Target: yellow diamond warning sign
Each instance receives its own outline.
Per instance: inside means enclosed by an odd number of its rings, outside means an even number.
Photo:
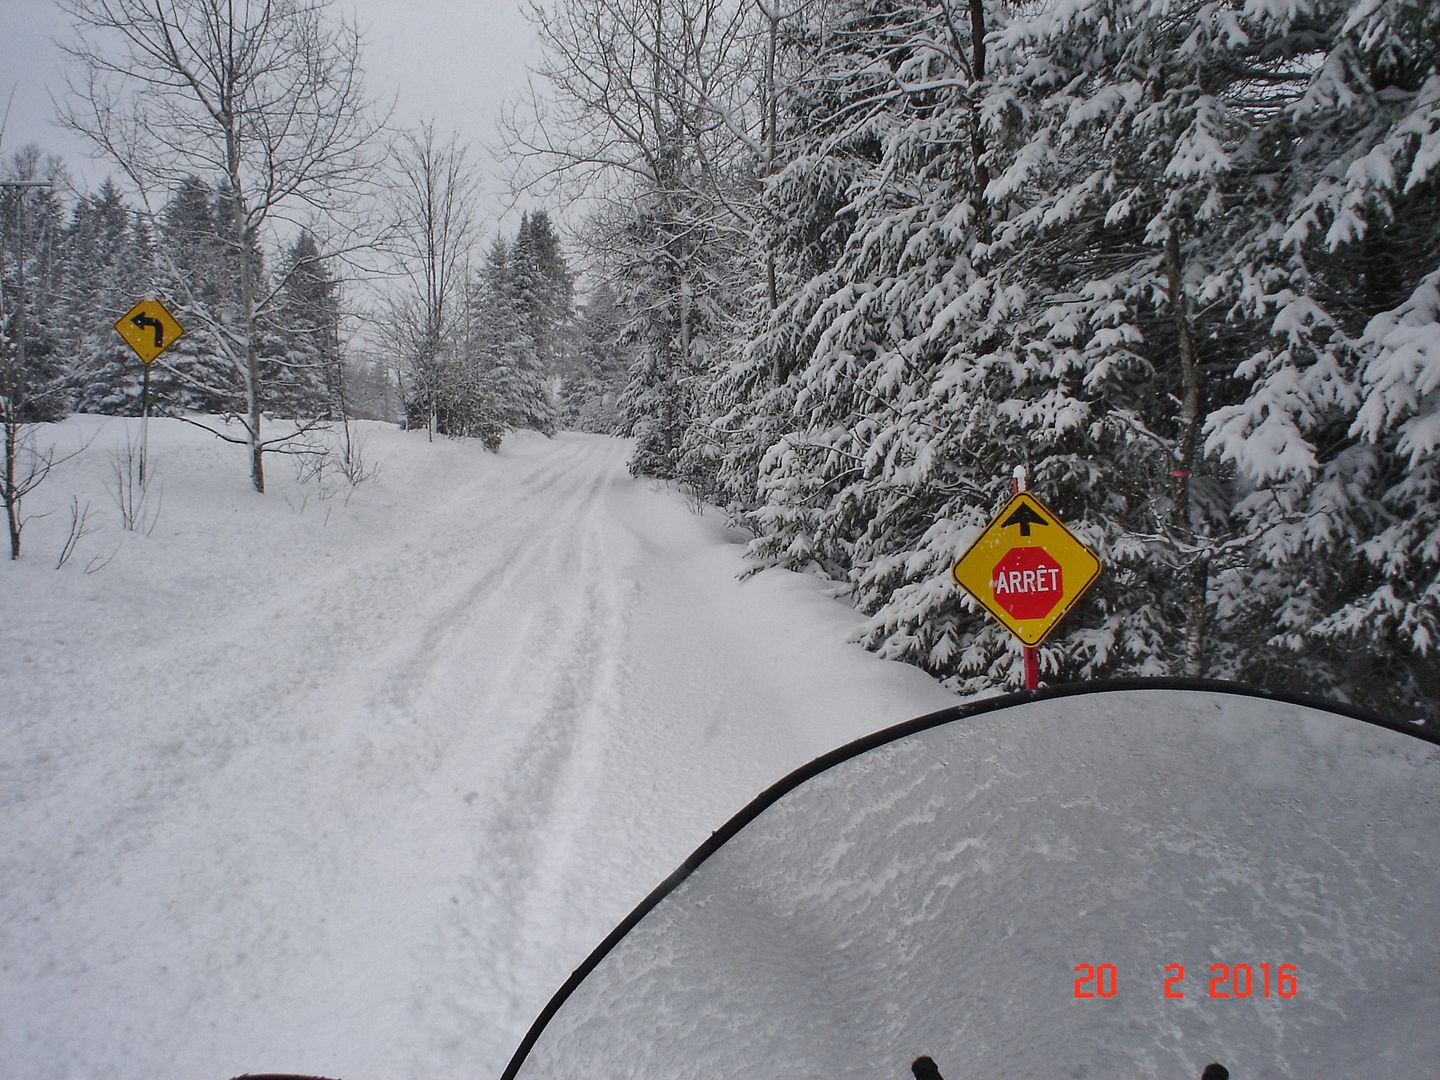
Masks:
[[[145,364],[149,364],[173,344],[185,331],[162,303],[153,299],[144,299],[136,304],[114,324],[115,329]]]
[[[1033,646],[1043,641],[1100,573],[1101,563],[1097,556],[1075,537],[1054,514],[1029,492],[1019,492],[1011,498],[951,570],[955,580],[1003,625],[1026,645]]]

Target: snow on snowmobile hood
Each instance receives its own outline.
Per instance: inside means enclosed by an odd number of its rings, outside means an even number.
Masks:
[[[710,840],[604,942],[553,999],[511,1061],[506,1078],[865,1078],[908,1076],[911,1060],[928,1054],[947,1078],[1192,1077],[1218,1059],[1237,1077],[1429,1076],[1440,1057],[1440,941],[1433,902],[1440,892],[1440,752],[1432,728],[1411,728],[1333,706],[1271,697],[1221,684],[1166,682],[1081,688],[999,699],[924,717],[836,751],[776,785]]]

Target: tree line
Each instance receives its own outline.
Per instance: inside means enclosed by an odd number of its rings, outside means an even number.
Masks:
[[[30,146],[14,154],[0,171],[4,179],[49,179],[54,186],[42,190],[0,189],[7,312],[18,302],[20,272],[26,271],[27,361],[14,392],[17,415],[23,421],[55,420],[75,411],[137,416],[141,409],[141,363],[112,328],[117,319],[144,295],[165,296],[178,310],[222,311],[236,303],[236,284],[226,265],[227,230],[226,195],[198,176],[186,177],[153,222],[130,205],[112,181],[67,202],[64,164]],[[261,364],[270,412],[283,417],[332,417],[340,407],[340,285],[326,268],[310,232],[301,230],[281,254],[281,267],[271,276],[262,251],[251,250],[257,281],[275,280],[275,301],[262,313]],[[152,370],[153,413],[163,415],[189,411],[222,414],[242,411],[244,391],[237,373],[214,343],[217,324],[187,319],[187,332]]]
[[[154,412],[223,415],[234,423],[211,431],[246,448],[252,484],[263,492],[265,455],[289,451],[317,422],[358,412],[398,417],[447,434],[481,437],[492,448],[514,426],[553,432],[558,421],[610,427],[615,342],[588,334],[603,323],[583,318],[557,237],[544,211],[525,215],[514,241],[496,241],[495,262],[474,272],[476,195],[457,142],[439,143],[430,124],[415,132],[393,132],[363,91],[358,30],[321,4],[289,0],[254,3],[182,0],[153,5],[134,0],[66,0],[77,34],[67,45],[71,94],[62,101],[59,120],[89,141],[124,181],[76,192],[61,162],[27,146],[0,165],[0,296],[5,332],[0,405],[10,444],[22,445],[16,427],[78,410],[133,414],[140,410],[141,367],[110,327],[140,296],[161,296],[188,332],[153,365]],[[348,329],[370,327],[383,363],[347,363]],[[363,301],[344,287],[363,280],[371,286]],[[565,411],[557,413],[556,387],[565,388]]]
[[[948,566],[1008,493],[1013,465],[1028,465],[1034,487],[1106,561],[1106,574],[1040,655],[1049,679],[1161,674],[1234,678],[1276,688],[1322,692],[1412,714],[1440,706],[1440,10],[1422,0],[1294,0],[1254,3],[1075,0],[1018,5],[981,0],[554,0],[533,10],[546,50],[546,101],[514,115],[509,132],[526,184],[567,188],[590,200],[590,252],[616,283],[633,360],[621,403],[637,472],[679,480],[751,529],[754,564],[815,571],[846,584],[868,617],[860,639],[883,656],[920,665],[964,692],[1018,682],[1017,644],[955,593]]]
[[[601,284],[588,304],[577,303],[574,280],[547,212],[524,212],[515,238],[496,236],[478,269],[462,264],[454,318],[441,313],[439,330],[415,324],[403,289],[385,299],[374,318],[402,351],[388,371],[347,355],[341,282],[310,230],[302,227],[279,250],[275,270],[259,245],[250,245],[252,276],[264,298],[258,312],[258,364],[265,411],[278,419],[330,420],[345,415],[383,415],[388,382],[406,422],[445,434],[486,438],[492,445],[513,428],[611,430],[623,350],[617,339],[614,291]],[[186,324],[186,334],[152,366],[152,415],[243,413],[245,382],[216,339],[239,304],[238,283],[227,254],[235,247],[226,192],[198,175],[185,176],[154,216],[134,206],[110,178],[93,192],[77,192],[62,160],[27,145],[0,164],[0,181],[47,182],[46,188],[0,187],[0,306],[13,317],[24,285],[26,360],[14,386],[15,417],[27,423],[57,420],[72,412],[139,416],[142,364],[112,329],[119,316],[143,296],[162,296]],[[4,343],[13,351],[19,344],[18,332]]]

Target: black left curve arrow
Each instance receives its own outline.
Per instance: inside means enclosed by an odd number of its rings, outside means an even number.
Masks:
[[[162,321],[144,314],[137,314],[130,319],[131,323],[141,330],[151,326],[154,331],[154,347],[158,349],[163,347],[164,341],[164,325]]]
[[[1032,525],[1047,526],[1049,522],[1028,505],[1023,504],[1002,523],[1001,527],[1005,528],[1019,525],[1021,537],[1030,537]]]

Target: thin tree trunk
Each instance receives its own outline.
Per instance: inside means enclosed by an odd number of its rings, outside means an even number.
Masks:
[[[1181,542],[1194,547],[1197,541],[1191,494],[1201,420],[1200,381],[1198,354],[1184,290],[1178,227],[1172,222],[1167,239],[1168,286],[1180,354],[1183,396],[1180,439],[1175,465],[1172,471],[1176,527]],[[1197,553],[1190,564],[1185,585],[1186,603],[1185,674],[1197,678],[1204,676],[1204,646],[1208,616],[1207,601],[1209,559]]]
[[[17,232],[20,238],[16,271],[16,309],[10,324],[10,335],[15,343],[15,357],[7,362],[6,383],[4,387],[5,467],[4,497],[6,508],[12,561],[17,559],[21,548],[20,493],[16,477],[21,425],[19,413],[22,393],[20,387],[21,373],[26,370],[26,288],[25,259],[26,245],[25,194],[22,190],[17,203]]]
[[[993,239],[990,217],[983,199],[991,177],[984,159],[986,145],[977,110],[973,105],[970,111],[970,129],[978,238],[982,244],[989,245]],[[985,17],[984,0],[971,0],[969,5],[971,26],[972,67],[975,93],[986,77]]]
[[[769,22],[769,33],[767,46],[765,84],[767,97],[765,119],[766,135],[764,175],[767,179],[773,174],[776,156],[778,117],[775,81],[775,67],[777,55],[779,15],[762,4],[761,8]],[[778,278],[773,236],[766,235],[766,276],[768,308],[773,313],[778,307]],[[772,360],[770,376],[772,383],[778,386],[784,379],[781,356],[778,350]]]
[[[680,287],[680,314],[681,320],[680,329],[681,365],[682,376],[689,372],[691,332],[690,319],[690,287],[688,281],[682,276]]]
[[[252,336],[247,343],[246,368],[246,391],[248,442],[251,458],[251,480],[256,491],[263,494],[265,490],[263,463],[263,446],[261,442],[261,417],[260,380],[257,355]],[[242,291],[246,285],[242,282]]]
[[[246,422],[251,460],[251,477],[253,486],[258,493],[264,493],[263,444],[261,440],[261,381],[256,340],[258,334],[255,295],[254,268],[249,257],[253,237],[248,224],[241,185],[239,140],[232,127],[226,133],[228,174],[233,232],[239,248],[239,268],[241,316],[245,340],[244,374],[247,417]]]
[[[15,410],[12,373],[12,387],[7,387],[6,414],[4,418],[5,438],[5,481],[4,493],[10,541],[10,556],[12,561],[18,559],[21,543],[21,531],[19,519],[19,505],[16,493],[16,458],[18,450],[18,437],[19,425]]]
[[[1185,673],[1192,678],[1205,677],[1205,643],[1208,636],[1209,606],[1207,601],[1209,557],[1199,556],[1191,566],[1188,584],[1187,628],[1185,646]]]
[[[764,174],[767,179],[773,174],[776,155],[778,116],[775,81],[775,68],[778,45],[779,14],[763,8],[769,23],[769,30],[766,59],[766,144]],[[776,264],[772,241],[766,244],[767,294],[769,309],[773,312],[778,306],[778,292]]]
[[[256,344],[257,332],[254,293],[253,269],[249,256],[249,235],[243,230],[240,235],[241,251],[241,271],[240,275],[242,312],[246,334],[245,380],[246,384],[247,423],[251,458],[251,478],[256,491],[263,494],[265,490],[263,463],[263,446],[261,440],[261,381]],[[236,194],[237,217],[243,217],[243,209]]]

